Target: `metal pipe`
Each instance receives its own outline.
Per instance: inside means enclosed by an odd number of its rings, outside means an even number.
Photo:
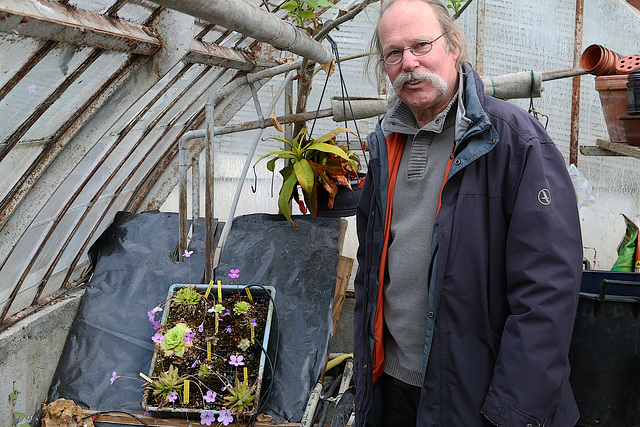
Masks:
[[[179,241],[178,252],[181,257],[187,246],[186,242],[187,240],[187,171],[191,162],[188,161],[188,151],[189,143],[196,139],[202,138],[206,138],[206,131],[202,130],[193,130],[185,133],[179,140]],[[195,185],[192,178],[192,186]],[[197,174],[199,182],[199,171]],[[194,164],[193,167],[200,166]],[[192,202],[195,205],[197,201]]]
[[[231,207],[223,232],[221,240],[220,250],[219,255],[223,252],[233,220],[243,185],[258,144],[260,142],[265,126],[263,126],[261,131],[257,134],[249,151],[234,196]],[[273,100],[266,114],[269,115],[275,110],[276,103],[282,95],[288,83],[292,80],[293,74],[289,73],[277,91]]]
[[[153,0],[154,3],[177,10],[190,15],[241,33],[246,36],[254,38],[259,41],[266,42],[281,50],[289,51],[316,62],[325,64],[330,63],[333,57],[331,49],[312,39],[304,31],[249,2],[245,0]]]
[[[289,63],[274,67],[255,73],[240,77],[225,86],[218,91],[208,97],[205,106],[206,134],[206,149],[205,180],[206,184],[205,195],[205,284],[214,278],[215,259],[220,257],[215,255],[214,238],[214,165],[215,157],[214,146],[215,128],[214,124],[215,106],[220,100],[227,96],[240,87],[249,83],[268,78],[290,71],[299,67],[303,60],[299,60]]]
[[[581,79],[580,76],[574,76],[572,83],[572,95],[571,118],[571,129],[569,153],[569,163],[577,166],[578,154],[580,118]],[[575,28],[574,45],[574,67],[579,65],[582,52],[583,38],[584,2],[584,0],[576,0]]]

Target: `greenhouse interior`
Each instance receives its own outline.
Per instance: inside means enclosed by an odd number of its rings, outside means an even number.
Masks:
[[[0,0],[0,373],[0,424],[8,426],[165,425],[347,426],[355,424],[354,325],[359,249],[356,208],[371,158],[367,140],[396,98],[390,80],[375,66],[382,63],[373,45],[383,0]],[[640,204],[640,107],[631,105],[633,75],[637,101],[640,88],[640,14],[640,0],[578,0],[564,3],[550,0],[440,0],[467,36],[469,62],[483,81],[485,94],[514,104],[539,121],[561,153],[575,190],[583,248],[582,285],[571,351],[572,383],[582,426],[640,426],[640,319],[640,258],[637,247]],[[332,146],[330,158],[345,167],[336,183],[302,181],[293,152],[313,145]],[[624,112],[605,105],[604,82],[619,82]],[[628,270],[615,269],[627,247],[634,261]],[[226,351],[218,336],[239,335]],[[606,283],[624,288],[619,295],[606,294]],[[340,191],[320,198],[322,184]],[[614,56],[614,64],[604,71],[600,61]],[[176,347],[169,347],[171,334],[178,335]],[[194,374],[177,374],[184,367]]]

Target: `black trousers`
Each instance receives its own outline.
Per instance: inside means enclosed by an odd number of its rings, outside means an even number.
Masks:
[[[377,393],[380,398],[374,400],[374,405],[379,406],[376,408],[371,408],[366,427],[416,427],[417,410],[420,399],[421,388],[407,384],[384,373],[376,383]]]

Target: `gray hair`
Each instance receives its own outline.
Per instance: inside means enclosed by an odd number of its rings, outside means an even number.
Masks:
[[[463,62],[468,62],[468,44],[466,36],[461,28],[450,15],[446,7],[438,0],[415,0],[421,1],[431,6],[445,35],[446,44],[445,48],[448,54],[456,47],[459,53],[456,63],[456,68],[461,71]],[[384,65],[380,59],[383,53],[379,35],[379,23],[380,19],[389,7],[400,0],[386,0],[381,9],[377,24],[369,46],[369,51],[378,56],[372,55],[368,57],[367,69],[370,69],[369,65],[374,61],[377,75],[383,75],[384,69]]]

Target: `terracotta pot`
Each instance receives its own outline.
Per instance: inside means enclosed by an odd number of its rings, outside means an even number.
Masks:
[[[627,74],[633,71],[640,70],[640,55],[631,55],[619,59],[616,64],[616,74]]]
[[[624,134],[625,142],[631,145],[640,145],[640,115],[624,115],[620,117],[622,125]]]
[[[591,74],[599,76],[616,74],[616,66],[617,62],[620,58],[620,55],[600,45],[595,45],[595,44],[586,48],[581,56],[580,65],[583,69]]]
[[[608,75],[606,76],[599,76],[595,78],[595,87],[599,94],[600,99],[610,139],[613,142],[624,142],[624,130],[619,116],[627,115],[627,95],[626,97],[628,75]]]

